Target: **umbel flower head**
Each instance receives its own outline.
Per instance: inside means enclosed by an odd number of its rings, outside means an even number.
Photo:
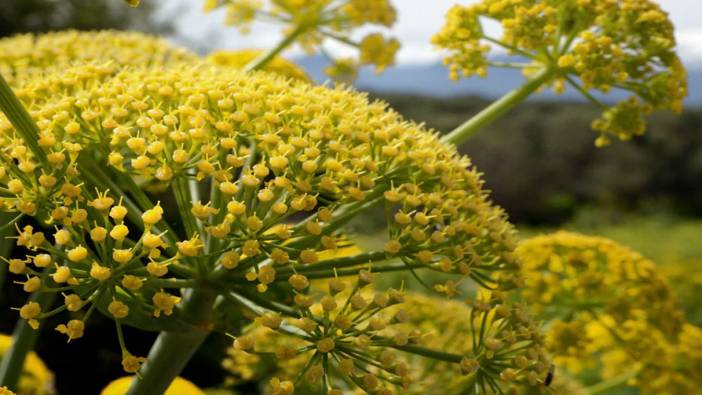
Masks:
[[[550,363],[543,352],[538,326],[520,308],[509,305],[501,293],[486,294],[474,301],[472,308],[461,302],[392,290],[386,293],[376,292],[360,277],[355,284],[338,279],[325,282],[317,297],[304,303],[296,318],[283,319],[275,314],[263,313],[250,330],[236,339],[223,366],[232,374],[228,384],[270,380],[271,393],[284,393],[281,388],[294,388],[305,393],[345,393],[349,382],[357,383],[367,393],[392,393],[393,387],[399,387],[397,394],[427,394],[438,383],[442,383],[442,394],[462,394],[477,387],[483,394],[518,383],[536,387],[544,382]],[[399,352],[417,346],[422,346],[436,351],[435,359]],[[300,377],[301,370],[307,373]]]
[[[185,49],[173,46],[164,39],[140,33],[107,30],[82,32],[73,30],[39,34],[22,34],[0,39],[0,72],[11,85],[18,86],[25,82],[48,72],[65,69],[71,65],[92,61],[111,62],[116,66],[137,65],[144,66],[196,61],[199,57]]]
[[[263,54],[264,50],[250,49],[238,50],[229,51],[225,50],[215,51],[211,53],[206,57],[206,61],[217,66],[224,67],[230,67],[236,69],[244,69],[246,65]],[[304,70],[294,63],[280,56],[276,56],[263,67],[262,70],[306,82],[313,82]]]
[[[325,71],[334,79],[348,82],[355,79],[358,67],[365,65],[373,65],[378,73],[382,72],[385,68],[394,64],[395,55],[401,44],[394,38],[388,38],[380,33],[368,33],[359,41],[352,38],[352,34],[360,28],[370,25],[389,27],[395,23],[396,13],[389,0],[275,0],[267,1],[245,0],[204,0],[204,10],[208,12],[221,7],[227,8],[226,24],[236,26],[243,32],[247,32],[254,21],[273,21],[284,25],[284,34],[294,38],[310,54],[318,50],[333,63]],[[339,58],[332,58],[324,47],[326,39],[350,47],[359,49],[359,55],[357,59],[351,57]]]
[[[458,282],[468,279],[491,289],[508,290],[519,284],[512,229],[501,210],[491,204],[469,159],[458,155],[454,147],[441,144],[436,134],[403,119],[381,102],[368,102],[366,96],[339,88],[317,87],[270,74],[217,69],[204,65],[123,69],[86,65],[30,82],[17,92],[37,124],[37,139],[26,139],[2,116],[0,123],[0,208],[35,219],[43,228],[18,225],[17,244],[28,249],[27,257],[9,260],[10,271],[19,276],[26,292],[62,292],[64,304],[48,312],[29,302],[19,313],[36,327],[44,317],[69,310],[74,318],[56,328],[73,342],[84,334],[84,323],[96,309],[118,322],[144,329],[210,328],[225,325],[209,315],[194,318],[180,304],[183,290],[222,296],[234,304],[257,304],[281,314],[295,314],[302,301],[309,300],[308,279],[358,276],[359,282],[377,272],[404,270],[437,270],[454,277],[436,287],[450,296],[458,293]],[[343,244],[343,226],[374,205],[385,206],[387,233],[386,249],[336,258],[331,253]],[[126,371],[136,372],[144,359],[128,352],[118,328]],[[146,191],[162,191],[155,197]]]
[[[643,393],[686,393],[663,390],[663,386],[652,383],[676,382],[676,388],[689,388],[698,385],[699,376],[688,372],[694,365],[679,362],[696,358],[700,351],[700,345],[690,345],[689,333],[699,329],[685,324],[672,290],[656,270],[655,264],[633,251],[610,240],[560,231],[552,235],[536,237],[523,242],[516,250],[523,263],[524,286],[518,293],[534,312],[547,320],[546,344],[557,365],[576,377],[588,369],[587,375],[593,375],[592,368],[604,379],[630,372]]]
[[[668,15],[655,3],[649,0],[483,0],[468,6],[455,6],[448,12],[445,25],[433,39],[434,44],[450,52],[444,62],[449,66],[452,80],[473,75],[486,76],[490,67],[512,67],[523,68],[526,74],[544,73],[556,92],[562,92],[568,85],[604,109],[602,116],[593,122],[593,129],[600,134],[595,143],[599,146],[607,145],[612,137],[627,140],[645,131],[644,116],[654,110],[667,109],[680,112],[687,92],[686,72],[675,52],[676,42]],[[613,106],[604,105],[591,94],[594,89],[604,93],[614,90],[629,92],[632,96]],[[505,49],[509,54],[527,62],[515,63],[490,60],[489,54],[493,46]],[[502,37],[490,37],[480,24],[483,19],[496,20],[502,27]]]

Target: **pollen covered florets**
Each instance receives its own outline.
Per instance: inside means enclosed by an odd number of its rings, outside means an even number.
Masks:
[[[473,75],[486,76],[489,67],[523,67],[527,75],[539,70],[551,72],[549,83],[559,94],[568,84],[605,109],[602,117],[593,122],[593,129],[601,134],[596,145],[601,146],[609,143],[611,136],[626,140],[645,132],[644,116],[654,110],[667,109],[680,112],[687,92],[686,72],[675,51],[676,45],[673,26],[665,12],[651,0],[570,0],[560,1],[538,0],[483,0],[470,6],[455,6],[448,12],[445,27],[432,39],[436,45],[451,52],[444,61],[450,68],[452,80]],[[606,106],[589,94],[592,89],[606,94],[612,90],[628,91],[633,94],[630,98],[612,107]],[[518,64],[494,61],[487,56],[493,46],[502,47],[511,55],[528,59],[531,63]],[[481,26],[482,19],[491,19],[501,23],[502,37],[489,37]]]
[[[372,283],[375,270],[434,270],[474,281],[481,286],[506,290],[519,284],[513,230],[500,209],[492,205],[470,160],[457,154],[455,148],[441,144],[435,134],[403,119],[381,102],[369,102],[365,96],[340,88],[317,87],[270,74],[218,69],[202,64],[185,67],[117,69],[95,65],[78,67],[28,83],[18,93],[39,127],[38,147],[29,150],[10,123],[0,115],[0,204],[2,210],[31,216],[47,227],[46,235],[29,226],[18,230],[18,243],[28,248],[28,257],[9,262],[14,274],[35,276],[27,291],[71,289],[60,308],[88,316],[95,306],[118,323],[143,327],[181,326],[180,297],[182,288],[213,286],[216,291],[254,300],[261,294],[304,310],[318,302],[330,314],[342,305],[331,300],[340,290],[319,301],[306,293],[310,278],[333,278],[336,270],[357,276],[360,285]],[[349,244],[343,233],[344,226],[373,205],[385,205],[388,247],[379,251],[354,251],[350,256],[335,256]],[[436,289],[450,296],[461,292],[457,280],[435,284]],[[21,315],[35,325],[46,313],[28,305]],[[316,339],[315,346],[320,353],[338,352],[329,337]],[[56,328],[74,340],[83,328],[77,322]],[[152,202],[149,191],[156,191],[171,203]],[[129,357],[125,367],[138,370],[139,357]],[[390,324],[374,316],[373,324],[378,331]],[[266,317],[266,326],[276,327],[277,317]],[[54,156],[62,156],[61,160],[43,162]],[[39,99],[39,92],[55,91]],[[41,182],[51,176],[57,182]]]
[[[123,66],[130,65],[137,66],[162,65],[166,63],[193,62],[197,60],[198,56],[185,49],[173,46],[163,39],[157,37],[135,32],[122,32],[109,30],[84,32],[69,30],[57,32],[40,34],[24,34],[0,39],[0,72],[11,85],[20,85],[34,77],[84,62],[96,61],[105,62],[112,61],[114,66]]]
[[[236,384],[252,380],[265,381],[272,375],[276,381],[293,380],[303,367],[307,370],[306,380],[297,383],[300,390],[323,388],[322,393],[341,390],[350,379],[368,393],[426,394],[438,383],[442,383],[442,394],[459,394],[478,386],[483,392],[490,388],[508,388],[519,384],[535,387],[543,384],[550,362],[544,353],[538,327],[518,308],[509,306],[499,293],[482,297],[472,307],[460,302],[392,290],[388,293],[374,293],[365,286],[358,287],[337,278],[325,286],[314,284],[313,289],[328,288],[328,293],[320,292],[309,308],[299,310],[298,318],[287,319],[273,327],[266,324],[265,313],[259,322],[237,339],[245,339],[246,347],[236,341],[223,365],[231,374],[228,384]],[[416,346],[441,354],[438,360],[404,352]],[[350,286],[337,293],[340,284]]]

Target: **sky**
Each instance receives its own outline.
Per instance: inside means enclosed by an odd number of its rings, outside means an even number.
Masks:
[[[213,49],[257,48],[269,48],[280,40],[280,29],[278,25],[270,24],[256,24],[250,35],[241,35],[236,28],[223,26],[224,12],[219,11],[208,14],[202,12],[202,0],[172,0],[166,3],[165,15],[177,14],[177,40],[184,44],[204,52]],[[387,32],[398,38],[402,44],[398,57],[398,64],[432,63],[440,59],[441,54],[435,50],[429,42],[432,35],[439,30],[443,23],[446,11],[454,4],[468,4],[475,1],[467,0],[393,0],[398,13],[398,20],[394,27]],[[702,66],[702,0],[658,0],[662,7],[668,12],[676,27],[679,52],[686,66]],[[342,55],[348,50],[342,46],[330,45],[329,50],[336,54]],[[295,57],[302,53],[294,48],[285,54],[290,57]],[[499,27],[487,25],[488,32]]]

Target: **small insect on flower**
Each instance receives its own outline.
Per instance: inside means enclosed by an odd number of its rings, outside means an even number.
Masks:
[[[548,370],[548,372],[544,380],[544,384],[546,387],[550,386],[554,378],[555,370],[555,364],[551,364]]]

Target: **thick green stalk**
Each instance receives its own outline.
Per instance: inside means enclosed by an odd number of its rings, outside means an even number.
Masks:
[[[36,124],[15,94],[2,75],[0,73],[0,109],[7,117],[25,144],[45,167],[48,167],[48,161],[45,152],[39,147],[38,142],[39,129]]]
[[[600,394],[619,387],[625,384],[637,375],[639,371],[633,370],[613,377],[609,380],[603,381],[587,388],[587,392],[592,395]]]
[[[0,231],[0,257],[4,257],[9,259],[10,254],[13,248],[14,240],[8,238],[13,232],[13,228],[7,228]],[[7,274],[7,265],[3,264],[0,267],[0,294],[1,296],[3,291]],[[11,214],[4,213],[0,213],[0,224],[5,224],[12,220],[15,216]]]
[[[194,325],[190,331],[176,332],[161,332],[151,349],[146,361],[142,367],[140,376],[135,376],[127,395],[148,395],[163,394],[172,382],[180,373],[194,354],[210,333],[208,328],[216,295],[211,291],[205,288],[199,288],[188,291],[186,299],[182,306],[182,310],[186,319]]]
[[[30,327],[27,320],[20,319],[17,323],[13,332],[12,339],[12,345],[5,354],[0,364],[0,387],[5,386],[13,390],[17,390],[17,384],[22,372],[25,360],[28,353],[33,349],[40,331],[39,329],[36,330]],[[39,292],[32,294],[29,300],[40,304],[42,311],[47,311],[53,303],[56,293],[52,292]]]
[[[181,220],[184,225],[186,232],[186,238],[190,238],[198,233],[198,228],[197,221],[191,212],[192,204],[192,199],[188,181],[184,175],[175,178],[172,184],[172,187],[181,217]]]
[[[547,68],[540,71],[520,87],[510,92],[484,109],[464,123],[443,137],[441,141],[452,144],[457,145],[469,139],[486,126],[492,123],[514,107],[524,101],[534,92],[552,78],[554,72],[551,68]]]
[[[286,36],[274,47],[264,53],[246,65],[244,70],[249,71],[260,70],[276,56],[289,46],[303,33],[307,30],[307,25],[299,25]]]

